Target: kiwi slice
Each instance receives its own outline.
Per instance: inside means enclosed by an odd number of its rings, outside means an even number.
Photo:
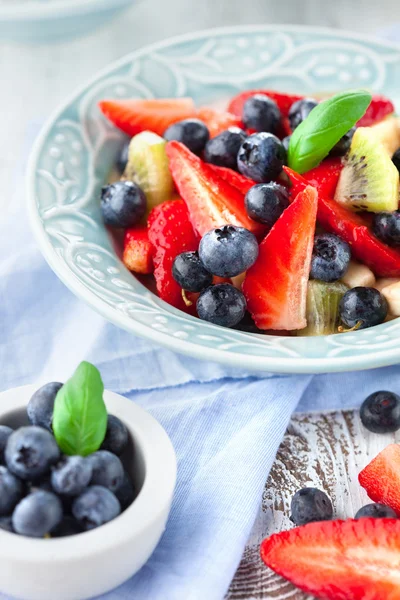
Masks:
[[[339,313],[339,304],[342,297],[349,288],[341,282],[326,283],[318,280],[310,280],[308,283],[306,309],[307,327],[299,332],[299,335],[308,336],[327,335],[337,333],[340,322]]]
[[[341,173],[335,195],[335,200],[350,209],[357,211],[365,210],[370,212],[393,211],[397,210],[399,201],[399,173],[393,163],[390,156],[372,128],[361,127],[356,130],[349,150],[344,159],[344,167]]]
[[[145,131],[133,137],[129,146],[128,162],[122,178],[135,181],[142,189],[147,197],[148,212],[155,206],[171,198],[174,190],[174,186],[171,174],[169,168],[169,162],[166,153],[166,142],[163,138],[152,132]]]

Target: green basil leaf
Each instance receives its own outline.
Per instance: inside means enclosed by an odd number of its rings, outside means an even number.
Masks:
[[[87,362],[82,362],[78,367],[73,375],[60,389],[55,400],[52,426],[55,438],[62,452],[68,455],[78,455],[85,456],[98,450],[104,439],[107,426],[107,411],[103,398],[104,386],[98,368]]]
[[[296,128],[291,137],[288,152],[288,167],[301,174],[315,167],[328,155],[330,151],[342,137],[346,133],[350,130],[365,113],[371,101],[372,97],[369,92],[362,90],[354,90],[338,94],[320,103],[312,110],[307,118]]]

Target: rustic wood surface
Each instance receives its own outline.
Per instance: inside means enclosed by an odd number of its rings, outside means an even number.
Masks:
[[[265,567],[259,557],[259,547],[262,540],[273,533],[288,529],[293,526],[289,519],[291,498],[298,489],[308,486],[316,487],[325,491],[332,500],[336,518],[352,518],[359,508],[370,501],[365,492],[358,483],[357,476],[364,466],[384,448],[394,441],[400,442],[400,434],[379,435],[368,432],[362,427],[357,411],[339,411],[327,413],[299,414],[294,416],[279,451],[274,465],[265,487],[260,511],[255,523],[241,563],[225,600],[311,600],[310,596],[300,591]]]

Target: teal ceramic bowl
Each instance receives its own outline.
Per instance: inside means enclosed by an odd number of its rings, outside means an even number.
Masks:
[[[256,335],[218,327],[184,314],[163,302],[141,284],[124,266],[118,257],[101,219],[99,204],[100,189],[114,161],[121,142],[121,136],[100,114],[96,104],[101,98],[193,96],[198,104],[218,102],[246,88],[267,87],[310,94],[360,86],[383,92],[400,102],[400,49],[388,44],[335,31],[291,26],[243,26],[202,32],[170,40],[135,52],[109,67],[71,97],[50,119],[39,136],[31,158],[28,177],[28,202],[33,228],[42,251],[53,270],[74,293],[114,324],[178,352],[256,372],[312,373],[370,368],[397,363],[400,359],[400,319],[373,328],[352,333],[310,338]]]
[[[0,40],[5,41],[13,41],[33,43],[51,42],[61,41],[67,38],[77,37],[107,23],[122,10],[132,4],[133,0],[0,0]]]

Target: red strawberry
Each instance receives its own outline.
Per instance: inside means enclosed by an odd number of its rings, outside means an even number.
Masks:
[[[285,330],[293,330],[306,328],[306,298],[314,236],[318,198],[317,191],[309,185],[283,213],[261,244],[257,261],[248,271],[243,286],[243,291],[247,301],[248,308],[256,324],[260,329]]]
[[[321,196],[330,198],[334,198],[334,195],[343,165],[340,157],[333,158],[327,158],[315,168],[303,174],[303,177],[307,180],[309,184],[316,188]]]
[[[148,235],[148,229],[146,225],[125,230],[123,257],[123,262],[128,269],[137,273],[148,274],[153,272],[153,250]]]
[[[192,98],[175,98],[173,99],[149,99],[113,100],[104,100],[99,102],[99,107],[103,114],[117,127],[131,137],[145,130],[149,130],[162,136],[167,128],[174,123],[181,120],[195,116],[195,107]]]
[[[376,238],[370,230],[368,217],[350,211],[333,200],[319,193],[317,221],[328,231],[335,233],[341,237],[351,245],[353,256],[366,265],[377,275],[381,277],[400,277],[400,252],[388,246]],[[292,197],[294,197],[309,184],[308,180],[285,166],[284,169],[292,183]],[[331,184],[327,181],[321,183],[321,190],[328,189]],[[314,178],[317,189],[319,185]]]
[[[185,201],[188,207],[192,224],[194,228],[201,236],[210,230],[228,224],[245,227],[256,234],[265,231],[265,228],[248,217],[244,206],[244,195],[216,174],[214,169],[208,164],[203,162],[182,144],[176,141],[172,141],[167,143],[167,154],[170,160],[170,169],[176,186],[181,196]]]
[[[315,522],[274,535],[261,543],[261,558],[267,566],[290,581],[304,591],[316,597],[331,600],[400,600],[400,520],[364,518],[357,520]]]
[[[275,92],[277,91],[262,89],[257,89],[255,90],[248,90],[240,93],[233,98],[230,102],[227,109],[228,111],[241,118],[243,113],[243,108],[245,103],[248,98],[256,94],[262,94],[266,95],[276,102],[280,110],[283,117],[288,117],[289,110],[293,103],[305,97],[304,96]],[[290,128],[288,134],[290,133]]]
[[[226,181],[238,190],[244,195],[248,192],[248,190],[256,184],[256,182],[248,178],[236,171],[233,171],[232,169],[209,164],[214,173]]]
[[[393,103],[386,97],[382,95],[374,95],[370,104],[366,112],[362,118],[358,121],[357,126],[369,126],[382,120],[389,115],[393,113],[395,109]]]
[[[359,477],[359,481],[362,487],[366,489],[368,495],[373,501],[382,503],[392,508],[400,517],[400,445],[396,444],[392,444],[387,447],[360,472]]]
[[[203,107],[197,111],[196,117],[205,123],[209,130],[211,139],[230,127],[238,127],[242,128],[244,127],[240,117],[237,116],[228,112],[219,111],[208,107]]]
[[[152,210],[148,220],[148,236],[153,248],[154,274],[159,296],[174,307],[188,311],[182,297],[182,290],[172,276],[172,267],[175,257],[183,251],[194,251],[198,249],[199,240],[193,229],[189,219],[189,214],[185,203],[181,200],[172,200],[159,205]]]

